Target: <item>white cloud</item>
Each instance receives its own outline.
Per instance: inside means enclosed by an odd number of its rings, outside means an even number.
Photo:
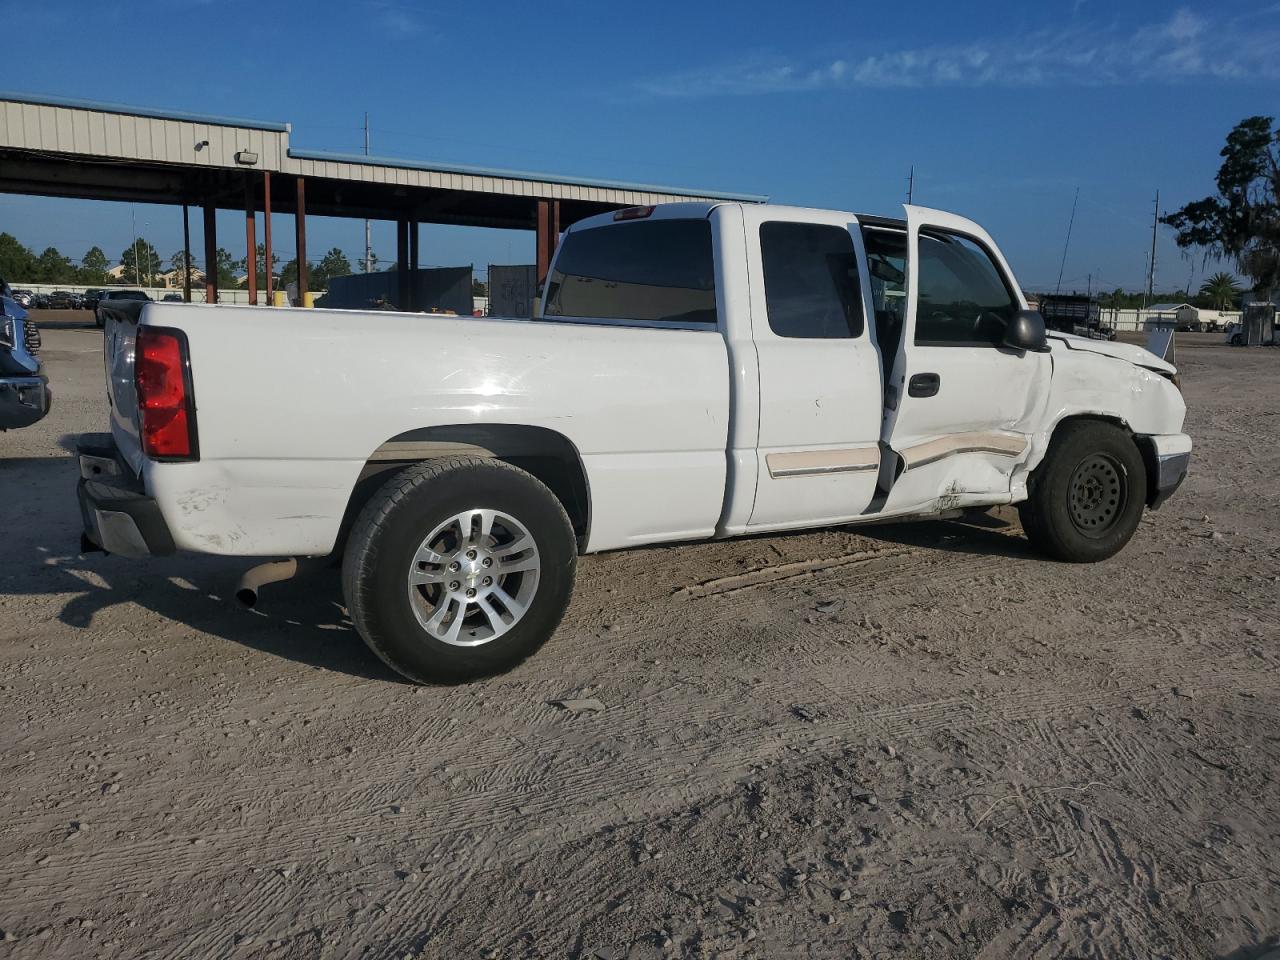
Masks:
[[[759,57],[650,78],[633,85],[632,93],[650,97],[683,98],[794,92],[846,88],[1113,85],[1131,83],[1176,83],[1191,80],[1268,80],[1280,78],[1280,25],[1209,19],[1183,7],[1165,20],[1128,30],[1075,25],[965,43],[932,45],[844,57],[814,63],[779,57]]]
[[[378,25],[394,34],[403,35],[415,35],[423,32],[425,28],[418,11],[410,5],[394,2],[394,0],[366,0],[365,7],[375,13]]]

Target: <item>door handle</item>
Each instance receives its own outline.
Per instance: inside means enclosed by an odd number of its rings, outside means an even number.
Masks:
[[[934,397],[940,390],[940,376],[936,373],[921,373],[912,376],[909,381],[908,388],[909,397],[923,398]]]

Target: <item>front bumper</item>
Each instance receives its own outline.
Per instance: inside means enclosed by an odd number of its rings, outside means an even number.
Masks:
[[[31,425],[43,418],[49,411],[52,401],[52,395],[45,376],[41,375],[0,377],[0,430],[17,429]]]
[[[77,454],[80,470],[77,492],[83,523],[81,545],[82,553],[98,550],[131,558],[168,555],[175,552],[174,542],[156,501],[147,495],[143,484],[132,475],[119,456],[110,435],[85,435],[77,440]]]
[[[1190,436],[1183,434],[1148,436],[1148,468],[1151,473],[1149,479],[1148,506],[1155,509],[1165,502],[1182,484],[1188,473],[1192,445]]]

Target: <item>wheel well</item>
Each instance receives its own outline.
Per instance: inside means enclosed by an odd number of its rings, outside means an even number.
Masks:
[[[1146,480],[1147,485],[1145,502],[1149,505],[1154,501],[1157,495],[1158,471],[1158,462],[1155,447],[1149,438],[1135,433],[1124,420],[1118,417],[1101,414],[1079,414],[1063,418],[1055,426],[1049,441],[1051,445],[1054,438],[1063,426],[1071,423],[1092,422],[1104,423],[1119,428],[1132,440],[1142,456],[1147,475]]]
[[[585,470],[576,447],[568,438],[552,430],[525,425],[481,424],[436,426],[409,431],[388,439],[372,453],[361,471],[348,503],[334,551],[340,555],[350,529],[360,511],[391,474],[413,463],[453,456],[476,456],[500,459],[528,472],[547,486],[561,502],[572,524],[580,549],[585,546],[590,526],[590,492]]]

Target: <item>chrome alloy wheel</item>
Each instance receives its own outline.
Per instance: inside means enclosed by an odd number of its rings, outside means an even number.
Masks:
[[[1086,536],[1098,538],[1108,533],[1124,509],[1127,493],[1123,467],[1107,454],[1095,454],[1083,460],[1076,468],[1069,483],[1069,504],[1071,521]]]
[[[527,612],[537,590],[540,571],[540,557],[534,538],[520,521],[505,513],[473,507],[442,522],[422,542],[415,553],[407,578],[410,603],[421,627],[437,640],[454,646],[477,647],[500,637],[516,625]]]

